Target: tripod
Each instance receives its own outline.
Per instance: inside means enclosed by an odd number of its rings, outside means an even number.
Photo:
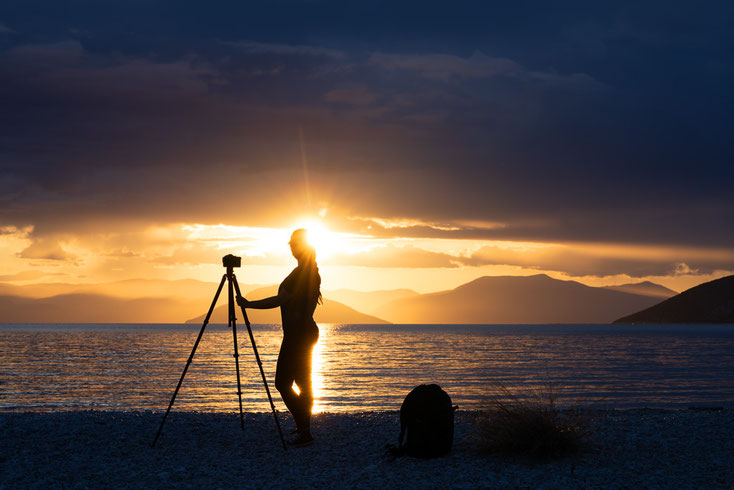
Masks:
[[[244,417],[242,403],[237,334],[235,311],[235,291],[238,298],[242,294],[232,268],[241,266],[241,258],[230,254],[222,258],[223,265],[226,269],[198,335],[191,352],[153,442],[152,447],[156,444],[189,367],[192,361],[197,348],[212,314],[225,282],[228,281],[228,326],[232,328],[237,382],[237,392],[239,400],[239,408],[241,427],[244,431]],[[245,308],[241,307],[242,314],[247,328],[252,346],[270,404],[281,441],[284,449],[287,449],[275,408],[270,392],[247,314]]]

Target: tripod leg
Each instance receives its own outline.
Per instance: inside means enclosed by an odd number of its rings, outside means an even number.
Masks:
[[[241,425],[241,429],[244,430],[244,420],[242,400],[242,394],[240,377],[239,360],[237,336],[235,312],[234,304],[235,304],[233,289],[234,276],[229,269],[228,272],[229,279],[228,290],[228,298],[229,320],[229,324],[232,329],[233,334],[234,352],[233,356],[235,359],[237,383],[237,392],[239,400],[239,406]]]
[[[241,307],[242,314],[248,331],[255,356],[258,365],[273,414],[280,438],[284,449],[288,449],[284,439],[278,417],[268,385],[262,364],[259,356],[249,320],[244,307]],[[234,285],[238,297],[241,296],[241,292],[235,276],[233,274],[230,283]]]
[[[193,359],[196,350],[215,307],[217,301],[222,289],[227,276],[224,274],[215,295],[193,347],[190,355],[176,387],[160,426],[155,437],[151,447],[154,447],[160,435],[165,422],[171,409],[178,392],[181,386],[187,371]]]

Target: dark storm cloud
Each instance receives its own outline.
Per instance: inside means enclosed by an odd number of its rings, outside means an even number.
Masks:
[[[271,55],[285,55],[308,56],[334,58],[341,59],[345,57],[345,53],[338,50],[324,48],[315,46],[268,43],[246,41],[238,42],[223,42],[222,44],[236,47],[248,53]]]
[[[134,221],[263,224],[282,213],[308,209],[298,131],[303,130],[314,207],[320,202],[356,217],[407,218],[456,226],[373,229],[376,234],[537,240],[678,243],[729,246],[734,245],[733,158],[730,136],[733,124],[732,5],[723,2],[697,7],[689,3],[497,5],[480,2],[271,2],[255,5],[232,2],[193,7],[176,4],[82,2],[61,6],[51,2],[6,2],[0,9],[0,192],[0,225],[36,225],[36,237],[100,222]],[[502,223],[488,229],[455,224],[466,220]],[[40,244],[28,254],[57,256],[58,249]]]

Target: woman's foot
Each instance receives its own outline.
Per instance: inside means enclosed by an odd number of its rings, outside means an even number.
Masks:
[[[297,447],[302,447],[307,446],[313,443],[314,439],[310,432],[305,432],[297,431],[295,437],[288,441],[290,445]]]

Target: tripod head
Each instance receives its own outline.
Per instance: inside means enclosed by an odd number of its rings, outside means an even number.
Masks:
[[[229,254],[222,258],[222,262],[223,266],[227,268],[227,274],[230,278],[233,277],[233,268],[237,268],[241,267],[241,257],[236,256]]]
[[[228,269],[241,267],[241,257],[236,256],[229,254],[222,258],[222,265]]]

